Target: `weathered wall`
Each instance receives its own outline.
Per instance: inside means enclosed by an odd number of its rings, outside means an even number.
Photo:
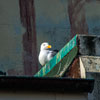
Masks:
[[[100,73],[87,73],[88,78],[92,78],[95,79],[94,89],[93,89],[92,93],[89,93],[88,98],[88,100],[100,100]]]
[[[41,93],[35,92],[36,93],[28,92],[5,92],[1,93],[0,91],[0,100],[87,100],[87,94],[82,93],[72,94],[68,93],[70,94],[64,93],[43,93],[39,92]]]
[[[0,47],[1,45],[0,52],[0,67],[1,71],[3,71],[7,73],[7,75],[32,75],[37,72],[37,70],[41,67],[39,63],[38,62],[38,55],[40,47],[40,44],[45,41],[50,42],[50,43],[54,49],[60,49],[76,34],[86,34],[99,35],[100,33],[100,15],[99,11],[100,7],[100,1],[98,0],[18,0],[12,1],[14,0],[9,0],[9,2],[5,0],[0,0]]]
[[[54,50],[55,48],[60,49],[76,34],[85,34],[100,35],[100,0],[7,0],[0,0],[0,71],[6,72],[7,75],[32,75],[37,72],[37,71],[40,67],[39,63],[38,62],[37,56],[39,52],[39,47],[41,43],[45,41],[49,42],[53,46]],[[94,76],[96,77],[93,77],[97,79],[94,92],[93,92],[92,96],[90,95],[91,98],[95,100],[99,100],[99,95],[96,99],[96,96],[100,94],[99,90],[95,90],[99,87],[99,80],[100,80],[98,75]]]
[[[22,51],[23,53],[22,38],[23,32],[25,31],[21,24],[20,20],[19,5],[19,1],[17,0],[13,1],[13,0],[8,1],[8,2],[5,0],[0,0],[0,71],[4,71],[8,73],[6,74],[19,74],[14,72],[20,72],[20,74],[23,74],[23,66]]]

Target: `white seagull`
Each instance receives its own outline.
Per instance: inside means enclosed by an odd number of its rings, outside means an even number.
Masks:
[[[45,42],[43,43],[42,43],[40,47],[40,51],[38,59],[39,59],[39,63],[43,66],[48,62],[55,56],[58,51],[56,50],[50,50],[51,46],[51,45],[48,44],[50,43]]]

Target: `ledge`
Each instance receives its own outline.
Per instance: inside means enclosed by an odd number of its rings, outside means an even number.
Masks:
[[[64,78],[49,78],[51,77],[47,78],[45,77],[40,78],[24,76],[19,76],[21,77],[17,76],[18,77],[12,76],[1,76],[0,79],[0,91],[11,91],[15,90],[20,91],[27,91],[42,92],[69,92],[67,93],[72,92],[74,93],[79,92],[92,92],[94,84],[94,80],[92,79],[80,79]]]

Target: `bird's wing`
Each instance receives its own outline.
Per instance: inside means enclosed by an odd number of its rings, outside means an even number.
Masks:
[[[52,58],[57,54],[58,50],[51,50],[53,51],[49,51],[50,55]]]

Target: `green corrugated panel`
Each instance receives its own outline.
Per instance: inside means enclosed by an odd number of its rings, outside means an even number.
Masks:
[[[62,58],[64,58],[71,59],[70,62],[70,64],[73,58],[74,60],[75,55],[76,57],[77,49],[77,42],[76,38],[77,40],[77,35],[63,47],[53,58],[53,59],[50,60],[50,62],[48,62],[45,66],[41,68],[42,69],[33,76],[37,77],[41,77],[46,76],[51,77],[55,76],[56,73],[57,76],[58,73],[54,72],[58,70],[56,69],[55,69],[58,64],[59,64],[60,67],[60,62],[63,61],[64,61],[66,60]],[[52,71],[54,74],[50,74]],[[66,56],[67,54],[71,56]],[[68,68],[69,63],[67,66]],[[61,68],[60,71],[62,71]]]

